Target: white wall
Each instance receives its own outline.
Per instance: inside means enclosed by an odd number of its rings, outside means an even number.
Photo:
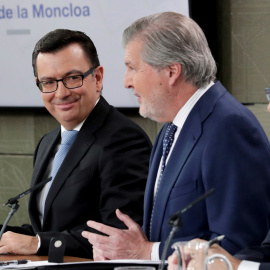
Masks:
[[[43,106],[39,91],[35,84],[32,68],[31,60],[33,48],[38,40],[48,32],[57,28],[64,28],[83,31],[91,37],[97,48],[101,63],[104,67],[104,84],[103,95],[111,104],[117,107],[138,107],[137,100],[130,91],[124,89],[123,85],[123,81],[125,69],[124,62],[124,51],[121,44],[121,38],[123,30],[135,20],[143,16],[163,11],[177,11],[188,16],[188,0],[68,0],[8,0],[0,0],[0,29],[1,43],[0,57],[1,61],[0,70],[0,107],[39,107]]]

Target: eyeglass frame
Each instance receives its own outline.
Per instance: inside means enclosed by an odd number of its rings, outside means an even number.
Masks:
[[[58,87],[58,82],[61,81],[62,81],[63,85],[68,89],[75,89],[81,87],[83,84],[84,77],[85,78],[94,72],[94,70],[98,67],[91,67],[90,69],[83,74],[80,74],[71,76],[67,76],[61,79],[55,80],[50,80],[57,83],[56,88],[54,91],[45,92],[40,89],[39,84],[43,82],[41,81],[37,80],[36,84],[39,89],[41,92],[46,94],[48,93],[52,93],[57,91]],[[64,81],[65,79],[69,77],[73,77],[74,76],[80,76],[82,79],[82,84],[80,86],[72,87],[73,88],[67,87],[67,86]],[[42,81],[44,82],[46,81]]]

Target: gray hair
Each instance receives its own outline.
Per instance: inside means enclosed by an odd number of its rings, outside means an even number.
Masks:
[[[144,17],[136,21],[127,28],[125,30],[123,34],[123,46],[126,47],[129,42],[138,38],[143,42],[143,48],[141,53],[141,57],[143,61],[159,70],[168,66],[173,63],[177,63],[181,64],[182,69],[181,73],[184,77],[186,81],[191,83],[197,87],[203,87],[215,79],[216,69],[216,64],[210,50],[205,36],[201,28],[191,19],[181,14],[173,12],[164,12]]]

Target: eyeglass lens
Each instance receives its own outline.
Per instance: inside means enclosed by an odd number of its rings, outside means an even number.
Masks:
[[[84,79],[80,76],[70,76],[58,81],[54,81],[42,82],[39,83],[39,88],[44,92],[49,92],[54,91],[57,89],[59,81],[62,81],[65,86],[66,87],[70,89],[77,88],[81,86],[82,86],[83,80]]]

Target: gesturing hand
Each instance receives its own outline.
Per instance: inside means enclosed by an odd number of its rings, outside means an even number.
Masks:
[[[126,225],[128,229],[124,230],[118,229],[108,226],[92,221],[88,221],[87,224],[90,227],[103,233],[109,236],[100,235],[86,231],[82,232],[82,236],[88,239],[88,240],[93,246],[94,260],[119,259],[151,259],[151,252],[153,243],[148,241],[140,226],[135,222],[128,216],[124,214],[117,208],[116,213],[117,217]]]

